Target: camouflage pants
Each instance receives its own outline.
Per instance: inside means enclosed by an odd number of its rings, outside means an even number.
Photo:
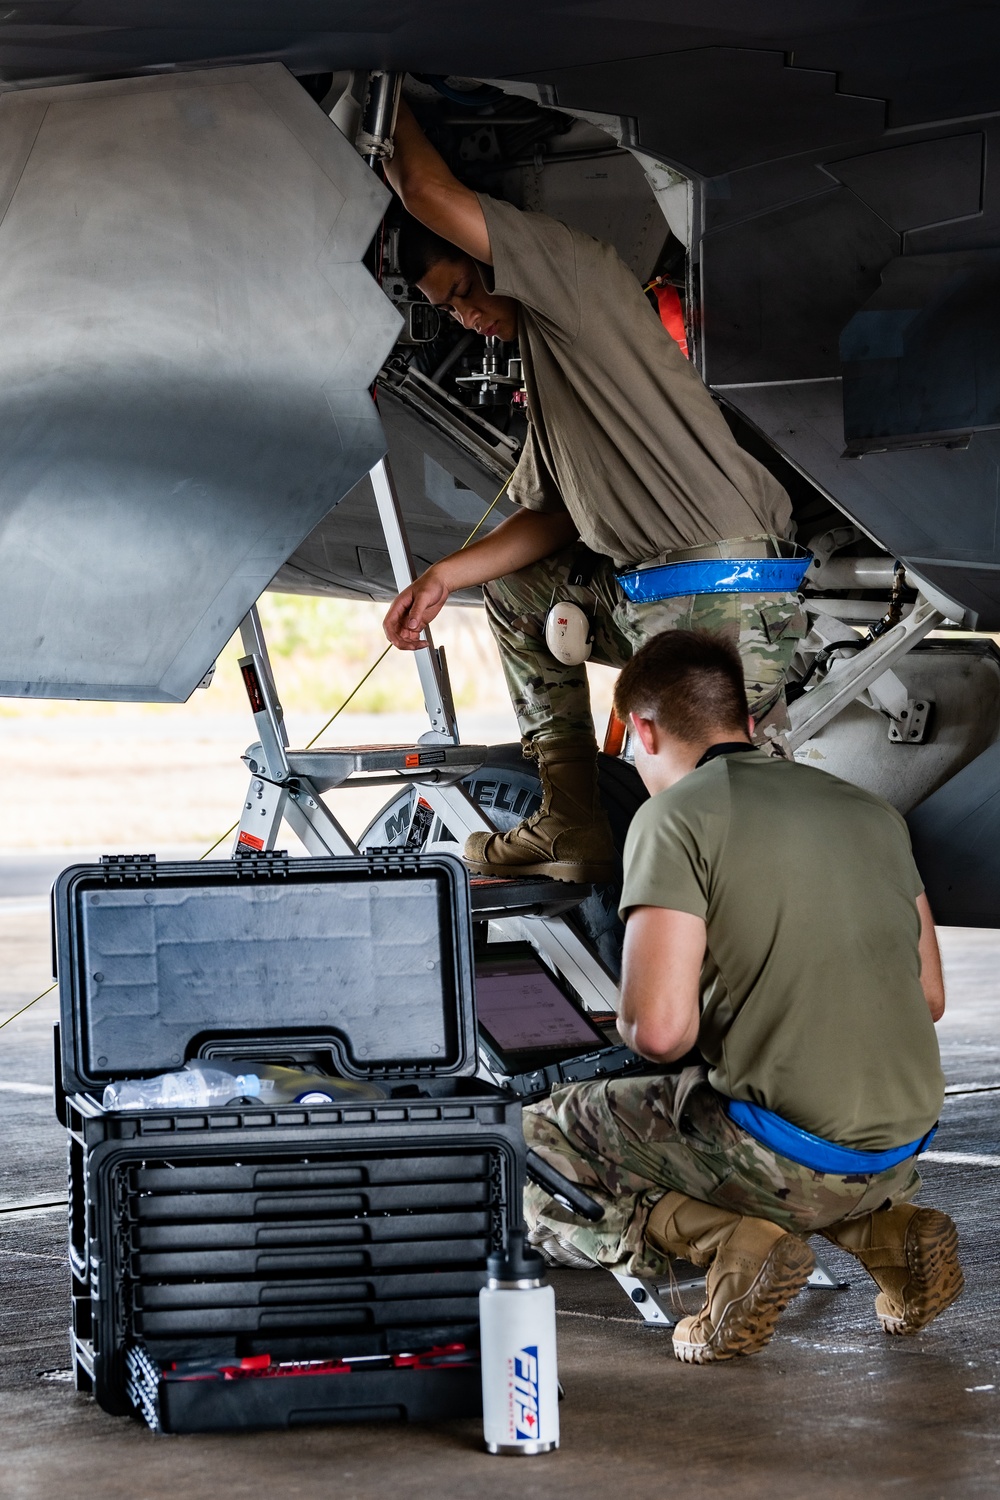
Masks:
[[[669,1262],[643,1240],[649,1209],[670,1189],[746,1216],[762,1217],[802,1235],[912,1197],[921,1183],[911,1159],[878,1174],[846,1176],[815,1172],[773,1152],[731,1121],[700,1066],[680,1072],[573,1084],[554,1090],[551,1097],[523,1110],[526,1144],[603,1206],[604,1220],[594,1225],[575,1216],[532,1183],[525,1191],[525,1217],[531,1242],[573,1265],[581,1255],[591,1262],[648,1277],[663,1276]]]
[[[684,596],[648,604],[631,604],[619,586],[611,559],[595,555],[579,541],[528,567],[485,585],[486,614],[497,642],[511,698],[525,741],[567,733],[593,735],[587,668],[560,664],[549,651],[544,640],[545,617],[555,601],[568,599],[581,605],[593,621],[594,637],[591,661],[621,668],[644,642],[669,629],[700,629],[719,634],[737,648],[743,662],[749,708],[755,720],[755,740],[763,745],[789,727],[782,686],[794,649],[805,628],[797,594],[709,594]],[[589,578],[586,587],[567,582],[582,571]]]

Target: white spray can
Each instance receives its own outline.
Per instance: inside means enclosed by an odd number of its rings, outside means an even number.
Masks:
[[[488,1284],[480,1292],[480,1319],[485,1448],[492,1454],[533,1455],[551,1451],[559,1447],[558,1385],[554,1291],[545,1283],[543,1258],[525,1245],[522,1231],[511,1231],[507,1249],[488,1258]]]

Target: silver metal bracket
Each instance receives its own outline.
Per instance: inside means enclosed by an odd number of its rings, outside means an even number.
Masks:
[[[888,731],[889,742],[903,744],[922,744],[925,740],[932,707],[931,699],[907,699],[906,705],[891,722]]]
[[[261,776],[252,776],[250,782],[235,841],[233,855],[250,850],[265,852],[274,849],[287,804],[288,792],[284,786]]]
[[[283,820],[288,824],[310,854],[319,857],[358,854],[357,847],[323,802],[319,793],[306,778],[294,777],[281,784],[261,775],[252,775],[235,839],[232,856],[250,851],[262,853],[274,849]]]
[[[824,1261],[816,1256],[814,1269],[807,1280],[807,1286],[818,1289],[837,1290],[845,1290],[849,1288],[850,1282],[836,1279]]]
[[[944,615],[924,597],[920,596],[911,612],[882,636],[849,659],[836,661],[820,685],[806,692],[789,707],[791,728],[786,737],[789,748],[793,751],[799,748],[881,677],[925,636],[944,622]]]
[[[642,1319],[649,1326],[671,1330],[679,1319],[670,1306],[668,1292],[654,1281],[643,1279],[612,1270],[611,1274],[618,1283]]]

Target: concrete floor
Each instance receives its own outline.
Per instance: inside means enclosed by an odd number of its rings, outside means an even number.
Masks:
[[[208,1496],[354,1500],[525,1497],[685,1496],[738,1495],[743,1500],[828,1500],[880,1493],[925,1497],[995,1496],[1000,1488],[1000,1283],[994,1229],[1000,1122],[1000,933],[951,930],[943,933],[951,1006],[940,1032],[950,1092],[933,1156],[926,1160],[923,1200],[949,1210],[960,1225],[968,1289],[959,1304],[916,1340],[887,1340],[874,1322],[871,1287],[846,1257],[828,1254],[830,1266],[852,1279],[847,1292],[805,1291],[789,1309],[770,1348],[752,1359],[704,1369],[681,1366],[671,1357],[668,1334],[645,1332],[610,1278],[598,1273],[557,1272],[561,1372],[566,1391],[561,1452],[531,1461],[483,1455],[475,1421],[424,1427],[351,1426],[227,1437],[155,1437],[132,1420],[108,1417],[68,1384],[63,1142],[47,1093],[54,996],[42,1001],[0,1033],[0,1113],[6,1146],[0,1160],[0,1494],[19,1500],[84,1495],[106,1500],[162,1500]],[[0,1020],[48,984],[47,917],[39,869],[6,870],[0,909]]]

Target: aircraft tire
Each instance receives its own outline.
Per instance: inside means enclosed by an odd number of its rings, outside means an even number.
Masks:
[[[505,830],[537,809],[540,799],[540,784],[531,762],[524,759],[519,742],[491,747],[486,763],[463,781],[472,798],[487,811],[499,829]],[[615,757],[599,756],[599,782],[601,798],[609,818],[616,847],[621,853],[631,818],[647,795],[633,766]],[[605,964],[615,976],[619,973],[623,927],[616,913],[620,888],[617,883],[600,887],[570,916],[595,946]],[[404,847],[410,828],[415,788],[406,788],[393,797],[365,829],[358,843],[362,851],[378,847]],[[426,840],[430,818],[422,827],[416,826],[409,846],[416,849]]]

